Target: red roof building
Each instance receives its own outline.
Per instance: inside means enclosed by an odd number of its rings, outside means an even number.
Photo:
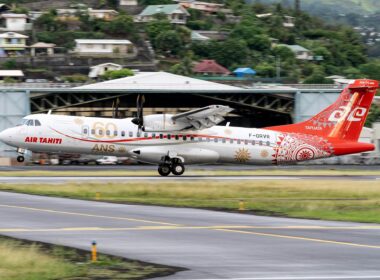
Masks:
[[[227,69],[224,67],[220,65],[214,60],[202,60],[202,61],[195,65],[193,69],[193,72],[198,74],[209,75],[228,75],[232,73]]]

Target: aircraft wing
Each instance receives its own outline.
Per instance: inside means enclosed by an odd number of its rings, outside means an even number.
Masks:
[[[209,106],[174,115],[172,117],[172,121],[175,122],[187,123],[191,127],[196,129],[200,129],[209,128],[223,121],[224,120],[223,116],[234,110],[228,106],[218,105]]]

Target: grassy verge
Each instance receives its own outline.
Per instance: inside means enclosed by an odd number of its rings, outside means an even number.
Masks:
[[[37,242],[33,242],[5,237],[0,237],[0,279],[5,280],[38,280],[61,279],[73,279],[77,280],[100,279],[106,280],[121,279],[144,279],[153,277],[169,275],[177,271],[176,269],[172,268],[123,259],[100,254],[98,262],[94,264],[89,261],[89,253],[85,251],[60,246]]]
[[[321,175],[341,175],[352,176],[359,175],[363,176],[367,175],[380,176],[380,170],[343,170],[310,170],[306,169],[302,170],[280,169],[247,170],[201,170],[203,169],[195,170],[190,170],[185,171],[187,176],[228,176],[271,175],[287,176],[288,175],[304,176]],[[69,171],[61,170],[57,171],[51,170],[40,170],[6,171],[0,171],[0,177],[8,177],[13,176],[17,177],[40,176],[158,176],[157,170],[128,170],[127,166],[125,170],[103,170],[77,171],[67,170]]]
[[[379,182],[373,181],[299,181],[295,180],[289,181],[234,181],[218,182],[202,181],[192,182],[186,181],[174,182],[152,181],[146,182],[98,184],[96,183],[78,184],[46,185],[0,185],[0,190],[8,190],[27,193],[96,200],[96,192],[100,193],[100,200],[121,203],[134,203],[189,207],[208,208],[232,211],[236,211],[240,200],[244,200],[249,211],[257,214],[293,217],[353,221],[380,223],[380,189]]]

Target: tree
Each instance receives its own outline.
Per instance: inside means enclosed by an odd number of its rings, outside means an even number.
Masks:
[[[380,80],[380,62],[378,61],[374,61],[367,64],[360,65],[359,68],[360,72],[363,73],[366,78],[374,79],[376,80]]]
[[[101,29],[103,32],[112,34],[117,35],[129,35],[134,33],[135,29],[133,18],[132,16],[126,15],[119,15],[111,21],[107,22],[105,22],[101,25]]]
[[[321,67],[315,66],[312,74],[304,80],[304,83],[307,84],[326,84],[333,83],[333,81],[325,78],[326,75],[323,68]]]
[[[121,78],[131,76],[135,75],[133,74],[135,73],[131,70],[126,68],[125,69],[115,70],[109,70],[104,73],[101,77],[101,78],[105,80],[109,80]]]
[[[174,65],[170,68],[170,72],[181,75],[186,76],[191,76],[193,73],[192,68],[193,70],[192,60],[190,56],[186,56],[180,63]]]
[[[370,127],[371,127],[374,122],[376,122],[380,121],[380,106],[376,105],[377,104],[372,104],[366,121],[365,126]]]
[[[157,49],[164,53],[173,54],[175,55],[179,53],[179,52],[182,48],[183,44],[183,42],[180,36],[177,31],[171,30],[166,31],[162,32],[156,37],[155,41],[155,45]]]
[[[243,40],[229,39],[224,42],[211,42],[211,58],[215,59],[221,64],[228,68],[235,64],[246,64],[249,52],[246,42]]]
[[[173,29],[173,28],[170,22],[166,19],[162,20],[155,20],[150,22],[146,24],[145,29],[145,30],[149,37],[152,42],[154,43],[155,40],[158,35],[162,32],[168,31]]]

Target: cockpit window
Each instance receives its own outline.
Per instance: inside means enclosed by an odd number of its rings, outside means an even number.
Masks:
[[[35,119],[36,120],[30,119],[21,119],[21,120],[18,125],[36,126],[41,126],[41,122],[39,120]]]
[[[41,126],[41,124],[39,120],[35,120],[35,126]]]
[[[32,120],[27,120],[29,121],[25,124],[28,126],[33,126],[34,125],[34,121]]]

